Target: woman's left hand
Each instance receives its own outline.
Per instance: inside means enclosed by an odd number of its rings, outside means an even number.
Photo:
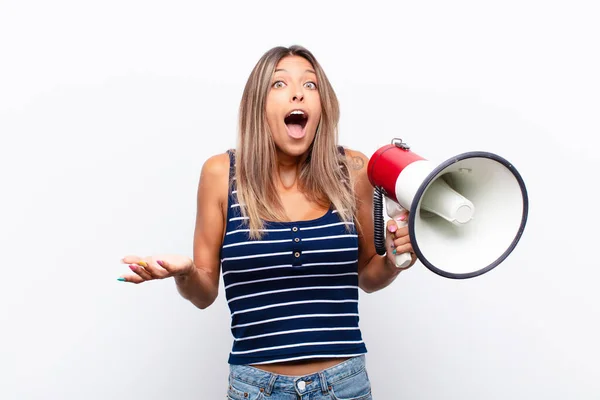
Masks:
[[[386,254],[391,265],[396,265],[396,256],[405,253],[409,253],[412,259],[410,264],[406,267],[398,269],[404,270],[410,268],[416,262],[416,257],[413,250],[408,231],[408,226],[406,222],[408,219],[408,211],[399,216],[397,223],[396,220],[392,219],[387,222],[386,233],[386,249],[389,249]]]

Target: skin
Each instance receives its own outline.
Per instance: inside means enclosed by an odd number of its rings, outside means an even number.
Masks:
[[[194,239],[193,259],[175,254],[161,254],[144,257],[133,255],[126,256],[121,261],[129,266],[133,273],[122,275],[120,279],[136,284],[155,279],[174,278],[178,292],[200,309],[205,309],[217,299],[220,274],[219,250],[225,233],[227,210],[229,159],[227,153],[211,156],[202,166],[197,193],[197,212]],[[266,104],[266,117],[277,148],[278,168],[275,178],[283,206],[291,220],[310,220],[324,215],[328,210],[315,203],[310,202],[297,186],[298,167],[314,138],[321,113],[321,104],[317,86],[317,78],[310,63],[302,57],[292,56],[284,58],[278,63]],[[401,271],[410,268],[417,260],[413,253],[410,266],[401,270],[395,266],[392,249],[396,248],[397,253],[412,252],[407,226],[398,228],[394,220],[388,220],[386,228],[386,246],[389,250],[385,256],[377,256],[374,245],[372,216],[373,210],[373,188],[368,180],[367,171],[368,158],[360,151],[345,149],[350,171],[356,181],[357,217],[362,228],[359,232],[359,287],[368,294],[384,288],[393,282]],[[300,361],[254,366],[275,373],[287,375],[301,375],[315,372],[339,363],[343,358]],[[283,120],[290,111],[300,108],[308,114],[305,136],[298,139],[289,136]]]

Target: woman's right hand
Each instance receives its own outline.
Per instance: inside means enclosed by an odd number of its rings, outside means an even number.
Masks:
[[[150,280],[163,279],[171,277],[182,277],[189,276],[194,270],[194,264],[192,259],[188,257],[174,254],[164,254],[144,257],[140,257],[135,255],[127,255],[120,262],[127,264],[133,273],[121,275],[119,280],[138,284]]]

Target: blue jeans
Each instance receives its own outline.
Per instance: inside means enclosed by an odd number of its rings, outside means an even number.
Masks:
[[[291,376],[274,374],[247,365],[230,365],[229,385],[227,398],[231,400],[356,400],[372,400],[371,387],[365,364],[365,356],[361,355],[347,360],[324,370],[303,376]]]

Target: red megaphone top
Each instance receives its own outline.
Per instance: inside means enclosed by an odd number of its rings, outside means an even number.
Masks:
[[[369,160],[367,172],[371,184],[375,187],[381,187],[384,191],[384,195],[397,202],[395,189],[397,179],[404,168],[415,161],[425,159],[407,149],[398,146],[394,144],[389,144],[378,149]]]

